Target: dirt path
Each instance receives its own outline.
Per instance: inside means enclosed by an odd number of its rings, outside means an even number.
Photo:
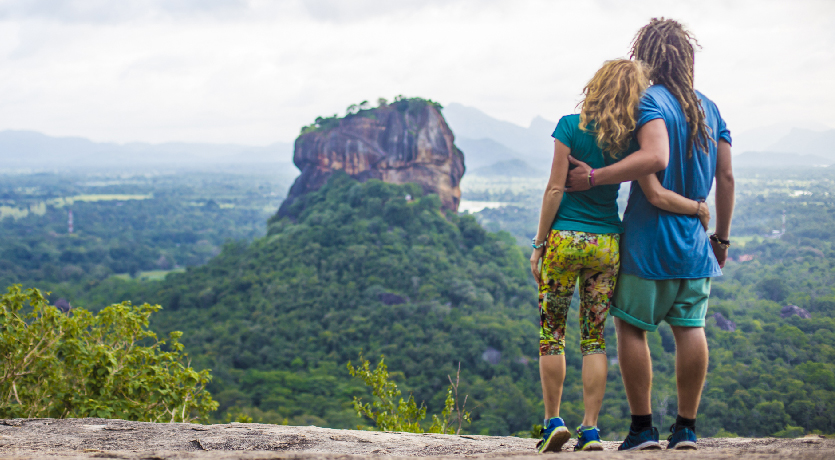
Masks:
[[[543,458],[534,452],[536,440],[511,437],[469,436],[340,430],[326,428],[234,423],[222,425],[161,424],[101,419],[19,419],[0,421],[0,459],[52,458],[71,459],[107,458],[142,459],[356,459],[383,456],[449,458],[464,456],[486,458]],[[631,459],[656,458],[759,459],[835,459],[835,440],[810,437],[790,440],[769,438],[702,439],[699,452],[665,452],[622,453],[616,451],[618,443],[605,442],[605,452],[551,454],[546,457],[566,456],[572,459]],[[573,440],[566,445],[565,451],[573,449]]]

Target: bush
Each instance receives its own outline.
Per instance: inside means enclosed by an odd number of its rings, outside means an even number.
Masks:
[[[382,355],[374,371],[370,370],[370,362],[359,355],[359,366],[354,367],[350,361],[347,365],[348,371],[353,376],[362,380],[372,391],[374,398],[372,402],[363,404],[361,398],[354,397],[353,405],[359,416],[364,415],[373,421],[380,430],[387,431],[399,431],[419,433],[425,432],[420,423],[426,416],[426,408],[423,403],[418,407],[412,394],[407,401],[401,397],[401,392],[395,383],[389,379],[389,374]],[[428,432],[433,433],[452,434],[457,432],[452,428],[450,421],[455,410],[458,415],[458,434],[463,421],[470,422],[470,415],[463,407],[456,403],[458,377],[454,383],[450,377],[450,382],[441,416],[435,415],[431,416],[433,421]]]
[[[774,436],[780,438],[796,438],[804,436],[805,432],[804,428],[800,427],[791,426],[789,425],[784,429],[774,433]]]
[[[162,307],[149,305],[133,306],[128,302],[112,305],[95,314],[82,309],[75,309],[65,315],[49,304],[38,289],[23,290],[15,284],[0,299],[0,362],[2,366],[0,377],[0,418],[35,417],[64,418],[96,417],[159,422],[186,422],[205,417],[218,406],[204,388],[211,378],[208,370],[196,371],[183,362],[186,357],[178,340],[182,333],[176,331],[169,334],[169,341],[159,340],[154,332],[147,330],[149,317]]]

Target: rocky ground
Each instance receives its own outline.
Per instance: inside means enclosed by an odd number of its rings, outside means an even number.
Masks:
[[[111,458],[132,459],[359,459],[381,456],[448,458],[461,457],[525,459],[539,457],[534,450],[536,440],[511,437],[424,434],[338,430],[324,428],[235,423],[222,425],[162,424],[101,419],[17,419],[0,421],[0,459],[56,458],[67,459]],[[835,439],[808,437],[797,439],[760,438],[704,439],[699,441],[700,451],[670,452],[663,451],[628,453],[617,452],[617,442],[605,442],[605,452],[548,454],[569,456],[574,459],[606,458],[611,459],[632,459],[655,458],[673,459],[696,456],[709,459],[835,459]],[[566,452],[573,449],[573,440],[565,448]]]

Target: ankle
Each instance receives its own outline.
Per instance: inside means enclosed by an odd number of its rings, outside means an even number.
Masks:
[[[631,421],[630,431],[634,433],[638,433],[647,429],[652,428],[652,413],[645,415],[631,415],[632,423]]]
[[[696,429],[695,423],[696,419],[695,418],[691,419],[683,417],[679,414],[676,419],[675,423],[676,427],[689,428],[695,433]]]

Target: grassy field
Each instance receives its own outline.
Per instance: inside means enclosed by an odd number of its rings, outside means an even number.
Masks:
[[[145,281],[158,281],[162,280],[170,273],[182,273],[186,271],[185,268],[176,268],[178,269],[166,270],[154,270],[138,272],[137,276],[134,279]],[[111,277],[126,280],[132,279],[131,275],[128,273],[124,273],[120,274],[115,274]]]

